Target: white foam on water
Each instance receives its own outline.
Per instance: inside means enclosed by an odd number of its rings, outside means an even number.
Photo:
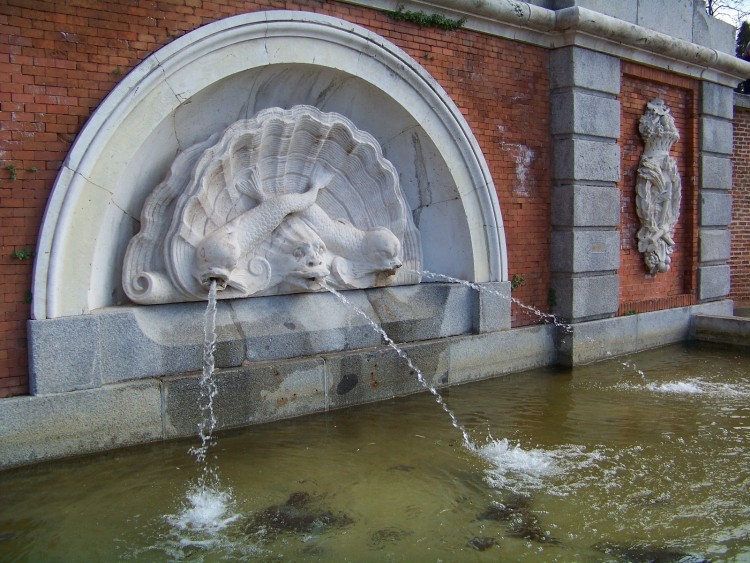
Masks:
[[[231,490],[217,490],[210,487],[197,487],[188,493],[187,497],[188,503],[179,514],[167,516],[167,520],[176,530],[202,532],[210,535],[219,532],[238,519],[241,515],[233,513],[233,499]]]
[[[700,394],[705,393],[704,389],[694,382],[688,381],[681,382],[650,383],[645,386],[648,390],[661,393],[682,394]]]
[[[477,448],[478,455],[492,464],[491,468],[487,470],[487,480],[490,485],[496,488],[508,488],[520,492],[524,489],[537,489],[543,487],[543,477],[559,474],[560,470],[552,452],[539,449],[525,450],[519,444],[513,445],[506,439],[490,441],[487,445]]]

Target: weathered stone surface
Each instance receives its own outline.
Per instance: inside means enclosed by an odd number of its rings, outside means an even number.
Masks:
[[[619,266],[619,233],[615,231],[589,230],[576,229],[572,231],[553,231],[551,238],[551,267],[554,272],[579,273],[598,271],[615,271]]]
[[[35,396],[7,398],[0,401],[0,468],[10,467],[70,455],[81,454],[154,441],[162,438],[161,400],[158,380],[146,382],[131,383],[41,397]]]
[[[601,275],[597,276],[560,277],[554,276],[551,281],[552,287],[555,293],[557,303],[552,311],[565,319],[574,320],[611,315],[617,311],[619,301],[619,279],[617,275]]]
[[[638,0],[638,15],[636,23],[641,26],[650,29],[687,41],[692,42],[693,6],[693,0]]]
[[[710,116],[701,116],[701,151],[730,156],[732,154],[733,146],[733,127],[731,121]]]
[[[613,185],[608,186],[566,185],[553,187],[551,208],[552,224],[556,226],[606,227],[615,227],[619,225],[620,215],[620,190]]]
[[[734,90],[728,87],[706,81],[701,82],[701,98],[702,114],[709,115],[729,120],[733,119],[734,111]]]
[[[699,284],[699,300],[705,300],[723,298],[730,294],[730,267],[727,265],[712,265],[710,266],[699,266],[698,270]]]
[[[559,139],[553,143],[553,175],[556,180],[560,181],[587,182],[585,181],[617,182],[620,178],[620,148],[616,143],[579,139]]]
[[[730,190],[732,187],[732,161],[728,156],[724,157],[702,154],[700,158],[701,166],[701,185],[702,189]]]
[[[292,417],[325,410],[325,373],[323,359],[301,359],[289,362],[260,362],[253,365],[217,371],[215,376],[218,392],[214,400],[214,412],[218,421],[218,428],[228,428]],[[165,438],[188,436],[197,433],[197,425],[203,416],[199,409],[200,385],[200,375],[195,374],[188,376],[165,379],[164,384],[164,416]]]
[[[701,262],[716,262],[729,260],[731,249],[730,245],[731,241],[730,231],[725,229],[710,229],[704,228],[700,230],[700,251],[699,258]]]
[[[620,134],[620,103],[615,99],[572,89],[552,93],[551,99],[551,132],[558,135],[577,134],[616,139]]]
[[[696,340],[728,344],[747,347],[750,347],[750,318],[746,318],[733,316],[719,316],[713,315],[699,314],[693,316],[693,336]]]
[[[700,225],[703,227],[713,226],[720,227],[726,227],[731,223],[732,217],[732,199],[730,194],[726,192],[703,191],[701,194]]]
[[[616,57],[577,47],[566,47],[550,51],[550,89],[557,89],[571,87],[578,87],[613,94],[618,94],[620,90],[620,62]]]
[[[487,282],[480,284],[482,289],[474,294],[472,322],[474,330],[478,334],[510,329],[511,325],[511,282]]]

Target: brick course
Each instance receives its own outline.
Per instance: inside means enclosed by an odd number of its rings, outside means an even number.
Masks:
[[[620,99],[621,105],[621,180],[618,185],[621,192],[620,304],[619,314],[651,311],[695,303],[696,290],[697,216],[696,155],[698,124],[698,84],[695,80],[670,74],[663,71],[630,63],[623,63]],[[643,262],[643,256],[637,249],[637,231],[641,225],[636,213],[635,190],[639,163],[644,147],[638,128],[647,103],[657,97],[665,100],[681,137],[669,152],[677,161],[682,184],[682,195],[679,221],[675,230],[676,248],[672,256],[671,271],[654,275],[649,274]]]
[[[508,245],[509,271],[526,281],[513,295],[530,305],[547,310],[549,235],[549,110],[546,50],[465,30],[450,32],[391,20],[382,12],[332,1],[155,0],[6,0],[0,4],[0,70],[5,78],[0,84],[0,321],[0,397],[28,393],[26,326],[33,260],[14,258],[14,251],[34,250],[49,192],[70,146],[89,116],[125,74],[161,46],[191,30],[228,16],[265,9],[303,10],[332,15],[361,25],[397,44],[423,65],[455,101],[476,136],[496,184]],[[517,326],[539,321],[513,307],[513,324]]]
[[[733,202],[732,222],[730,226],[732,251],[729,263],[731,270],[731,291],[730,296],[739,306],[750,306],[750,109],[735,106],[734,117],[733,178],[732,196]]]

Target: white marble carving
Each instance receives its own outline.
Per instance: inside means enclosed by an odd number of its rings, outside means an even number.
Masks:
[[[675,250],[674,230],[678,220],[681,197],[681,182],[675,159],[669,155],[670,148],[679,140],[679,134],[669,110],[660,98],[647,103],[647,109],[640,121],[639,130],[645,144],[645,148],[640,160],[636,189],[636,207],[641,226],[637,233],[639,252],[643,253],[645,264],[651,274],[667,272],[670,268],[671,259],[670,254]]]
[[[141,210],[141,231],[129,242],[123,269],[123,289],[134,302],[148,304],[204,299],[212,279],[221,287],[220,299],[322,290],[322,282],[339,289],[418,283],[422,257],[419,236],[399,185],[397,171],[384,157],[377,141],[340,114],[324,113],[314,107],[301,105],[288,110],[273,108],[261,111],[253,119],[237,121],[219,135],[186,150],[176,158],[166,179],[154,189]]]

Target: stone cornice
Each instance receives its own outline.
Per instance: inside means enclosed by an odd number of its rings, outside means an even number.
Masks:
[[[524,2],[512,0],[415,0],[408,1],[375,0],[343,0],[349,3],[390,10],[403,5],[406,9],[442,12],[448,16],[466,18],[465,28],[550,48],[556,48],[572,45],[596,49],[628,60],[659,67],[690,76],[733,87],[740,81],[750,77],[750,63],[734,56],[581,7],[550,10]]]

